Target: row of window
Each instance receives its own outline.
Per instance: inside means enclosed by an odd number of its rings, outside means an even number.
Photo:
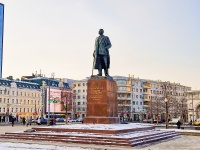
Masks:
[[[31,93],[27,92],[28,93],[24,92],[18,92],[17,90],[16,95],[19,96],[26,96],[30,97],[28,96],[36,97],[40,97],[40,94],[35,93]],[[7,89],[3,90],[0,90],[0,94],[5,94],[9,95],[10,94],[9,90],[5,90]],[[15,91],[12,91],[12,95],[14,96],[15,95]]]
[[[39,101],[33,100],[24,100],[23,102],[21,98],[20,102],[17,98],[16,101],[13,99],[12,98],[11,104],[20,104],[18,105],[23,104],[35,104],[39,105]],[[0,103],[5,103],[9,104],[10,102],[8,98],[6,101],[6,98],[2,99],[1,97],[0,99]]]
[[[73,86],[74,87],[78,86],[79,87],[83,86],[87,86],[87,83],[74,83]]]
[[[38,110],[35,110],[35,108],[14,108],[16,109],[12,108],[11,109],[11,113],[17,113],[21,112],[19,113],[24,112],[35,112],[35,111],[39,112],[39,108]],[[1,108],[0,106],[0,113],[6,113],[7,112],[7,108]]]
[[[79,92],[77,93],[81,93],[81,92],[80,88],[79,90],[75,91],[77,90],[73,90],[74,93]],[[86,92],[85,88],[84,90],[83,88],[82,92]]]
[[[77,102],[77,105],[81,105],[81,102]],[[82,102],[82,105],[85,105],[86,103],[87,102]]]

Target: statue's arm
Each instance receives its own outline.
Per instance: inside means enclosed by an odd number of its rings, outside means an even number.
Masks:
[[[106,37],[107,44],[106,48],[108,49],[112,47],[110,46],[112,46],[110,41],[109,38],[110,37]]]

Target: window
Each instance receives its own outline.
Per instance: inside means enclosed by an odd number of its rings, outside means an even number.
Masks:
[[[13,112],[13,108],[11,108],[11,112]]]
[[[1,106],[0,108],[0,113],[1,111]]]
[[[82,92],[80,91],[82,90],[78,90],[78,93]]]
[[[83,102],[83,105],[85,105],[85,102]]]
[[[78,82],[78,86],[81,86],[80,82],[79,84]]]
[[[73,90],[73,93],[76,93],[76,90]]]
[[[2,103],[2,98],[0,98],[0,103]]]
[[[136,89],[136,92],[138,92],[138,89]]]
[[[85,108],[83,108],[83,111],[85,111]]]
[[[133,101],[133,105],[135,105],[135,101]]]
[[[142,105],[142,102],[140,102],[140,105]]]
[[[12,99],[12,104],[14,104],[14,99]]]
[[[82,103],[78,102],[78,106],[79,105]]]
[[[138,95],[136,95],[137,100],[138,99]]]
[[[20,107],[20,111],[21,113],[21,109]]]
[[[29,105],[29,101],[28,99],[28,103]]]
[[[79,99],[80,99],[80,96],[76,97]]]
[[[14,95],[14,91],[12,91],[12,95]]]
[[[83,99],[85,99],[85,95],[83,95]]]
[[[83,83],[83,86],[85,86],[85,83]]]
[[[142,89],[140,89],[141,94],[142,93]]]
[[[85,92],[85,90],[82,91]]]
[[[136,102],[136,105],[138,105],[138,102]]]
[[[18,99],[16,99],[16,104],[18,104]]]
[[[26,112],[26,109],[24,107],[24,112]]]
[[[140,95],[140,99],[142,99],[142,95]]]
[[[4,103],[6,103],[6,98],[4,98]]]
[[[2,90],[0,90],[0,94],[2,94]]]
[[[26,104],[26,100],[24,100],[24,104]]]
[[[5,112],[5,108],[3,108],[3,112]]]
[[[22,97],[22,93],[21,91],[21,95]]]
[[[7,99],[7,103],[9,103],[9,99]]]

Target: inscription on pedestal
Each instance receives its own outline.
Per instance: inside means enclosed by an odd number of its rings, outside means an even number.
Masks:
[[[84,121],[86,123],[103,123],[108,124],[113,123],[117,123],[119,122],[119,118],[117,116],[117,107],[116,82],[113,80],[108,80],[104,78],[100,78],[102,79],[91,79],[88,81],[87,98],[87,116]]]

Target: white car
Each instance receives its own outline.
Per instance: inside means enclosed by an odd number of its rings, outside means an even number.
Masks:
[[[68,122],[76,122],[76,120],[68,119]]]

